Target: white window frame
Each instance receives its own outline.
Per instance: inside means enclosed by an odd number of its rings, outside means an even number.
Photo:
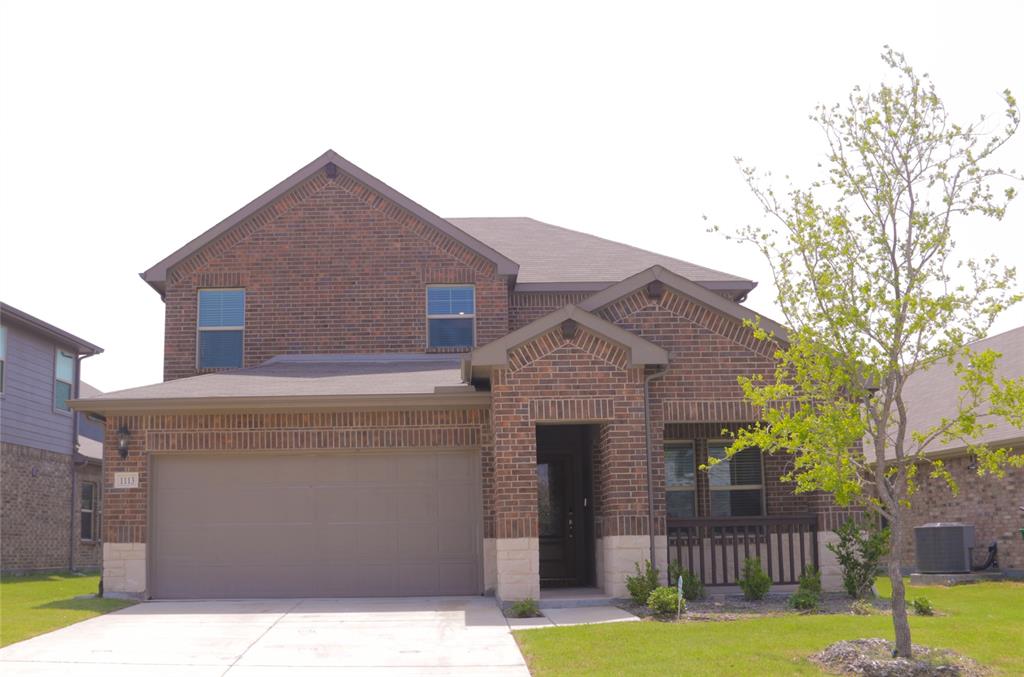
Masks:
[[[477,308],[476,289],[475,284],[427,284],[424,292],[425,326],[425,342],[427,350],[443,351],[450,349],[445,347],[435,347],[430,345],[430,320],[457,319],[472,319],[472,344],[468,348],[476,348],[477,340],[476,306]],[[474,312],[470,314],[430,314],[429,309],[429,290],[434,288],[468,288],[472,290]]]
[[[711,493],[717,491],[760,490],[761,499],[760,512],[759,516],[767,516],[766,502],[764,453],[758,448],[758,455],[760,462],[760,474],[761,482],[757,484],[735,485],[713,485],[710,480],[710,470],[708,484],[709,490],[708,505],[710,510],[713,503],[711,499]],[[708,459],[712,458],[711,452],[711,448],[720,446],[727,447],[731,446],[733,440],[721,439],[708,439],[706,443],[707,447],[707,455]]]
[[[97,482],[91,481],[81,481],[79,489],[79,510],[80,514],[79,537],[81,541],[90,542],[95,542],[99,540],[97,536],[99,527],[98,492],[99,488]],[[88,509],[83,508],[81,504],[82,493],[81,488],[89,484],[92,488],[92,506]],[[91,526],[91,530],[92,538],[83,538],[81,535],[81,523],[85,518],[88,513]]]
[[[53,387],[51,401],[54,412],[62,415],[69,416],[74,415],[70,408],[64,409],[58,406],[56,401],[57,387],[57,383],[63,383],[68,385],[70,394],[69,399],[73,399],[75,396],[74,388],[76,375],[77,361],[75,354],[56,347],[54,354],[54,370]],[[67,381],[59,378],[57,367],[59,359],[62,354],[70,358],[72,366],[72,372],[71,381]]]
[[[699,515],[699,500],[696,474],[698,470],[697,455],[697,447],[695,439],[665,439],[663,442],[663,459],[666,458],[665,454],[669,446],[689,444],[693,452],[694,468],[694,481],[692,485],[682,484],[670,484],[667,469],[667,463],[666,461],[665,484],[666,500],[665,505],[666,519],[696,519]],[[676,518],[668,516],[668,492],[690,491],[693,495],[694,515],[690,518]]]
[[[247,314],[246,309],[247,295],[245,287],[201,287],[196,290],[196,335],[195,366],[197,371],[204,370],[228,369],[231,367],[201,367],[201,348],[200,341],[202,332],[229,331],[241,331],[242,337],[242,350],[240,367],[244,367],[245,349],[245,330],[244,321]],[[238,326],[200,327],[200,317],[201,295],[202,291],[241,291],[243,295],[243,325]]]

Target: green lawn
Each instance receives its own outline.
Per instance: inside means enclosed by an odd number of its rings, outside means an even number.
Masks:
[[[130,601],[110,599],[75,599],[76,596],[96,593],[99,581],[98,575],[85,576],[62,574],[13,577],[0,578],[0,647],[99,615],[132,605]]]
[[[714,675],[813,675],[822,673],[805,658],[837,640],[870,637],[893,638],[889,616],[817,615],[803,616],[787,615],[753,620],[672,624],[656,622],[624,623],[516,631],[516,637],[534,675]],[[928,596],[941,616],[911,618],[914,643],[954,649],[994,669],[996,674],[1024,675],[1024,583],[1000,582],[953,587],[916,587],[909,590],[907,597]],[[886,597],[892,592],[887,580],[879,579],[879,594]]]

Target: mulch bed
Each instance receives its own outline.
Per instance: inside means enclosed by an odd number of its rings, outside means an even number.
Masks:
[[[989,673],[973,660],[948,650],[912,645],[912,659],[892,658],[894,643],[885,639],[871,638],[836,642],[810,659],[830,673],[846,675],[859,675],[865,677],[980,677]]]
[[[803,615],[816,614],[850,614],[854,600],[844,593],[826,593],[822,595],[819,609],[806,611],[793,609],[788,604],[789,594],[774,593],[759,601],[748,601],[741,595],[711,595],[700,600],[688,601],[680,622],[728,621],[787,614]],[[645,606],[624,602],[620,607],[639,617],[668,622],[675,622],[675,616],[661,617],[654,614]],[[888,600],[875,599],[870,601],[871,606],[878,612],[886,612],[891,607]]]

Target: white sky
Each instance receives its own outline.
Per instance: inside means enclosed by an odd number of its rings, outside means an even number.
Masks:
[[[705,3],[699,8],[680,3],[498,3],[284,2],[280,3],[2,2],[0,45],[0,299],[106,348],[104,355],[84,361],[83,378],[105,391],[161,380],[163,304],[137,274],[330,148],[442,216],[527,216],[637,245],[761,281],[747,305],[775,317],[766,267],[757,253],[706,233],[701,214],[728,228],[760,216],[732,160],[737,154],[760,167],[807,176],[824,152],[819,130],[806,119],[816,103],[843,100],[854,84],[875,85],[885,70],[877,56],[886,42],[905,52],[918,70],[932,73],[940,95],[961,119],[1003,112],[999,92],[1008,87],[1024,99],[1024,59],[1021,48],[1024,2],[784,3]],[[964,254],[996,253],[1024,271],[1024,201],[1016,203],[1005,221],[963,232]],[[1024,169],[1024,138],[1003,154],[1002,164]],[[1024,306],[1000,320],[995,332],[1024,324]]]

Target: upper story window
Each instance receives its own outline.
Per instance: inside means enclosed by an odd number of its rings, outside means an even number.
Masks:
[[[71,412],[67,402],[73,395],[73,390],[75,363],[75,357],[71,354],[58,349],[56,353],[55,367],[54,405],[56,410]]]
[[[743,450],[726,459],[726,453],[729,443],[708,441],[708,458],[725,459],[709,469],[711,517],[749,516],[764,515],[764,491],[762,457],[760,450],[754,448]]]
[[[669,518],[691,518],[696,517],[696,460],[694,443],[690,441],[666,441],[665,446],[666,490],[667,513]]]
[[[475,289],[471,286],[440,285],[427,287],[427,304],[428,348],[472,348],[475,344]]]
[[[4,393],[6,358],[6,347],[7,339],[5,327],[0,326],[0,394]]]
[[[241,289],[200,289],[198,295],[198,365],[199,369],[212,368],[237,368],[243,365],[243,352],[245,291]]]

